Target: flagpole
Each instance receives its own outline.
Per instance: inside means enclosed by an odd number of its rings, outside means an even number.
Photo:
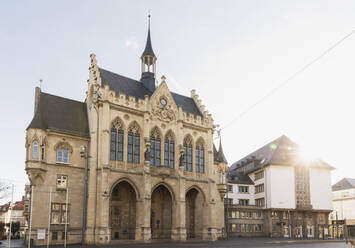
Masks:
[[[65,232],[64,247],[66,248],[67,244],[67,232],[68,216],[68,193],[69,189],[67,187],[66,198],[66,207],[65,222]]]
[[[11,246],[11,236],[12,226],[12,222],[11,218],[12,216],[13,198],[14,188],[14,184],[12,184],[12,193],[11,202],[9,207],[9,211],[10,215],[9,220],[10,224],[8,236],[8,247],[10,248]]]
[[[52,187],[50,187],[49,200],[49,208],[48,213],[49,211],[48,218],[48,228],[47,243],[47,248],[49,248],[50,238],[50,231],[51,215],[51,211],[52,195]]]
[[[33,205],[34,191],[34,187],[35,186],[31,185],[31,204],[30,208],[31,206],[30,213],[30,222],[29,229],[28,244],[28,248],[32,247],[31,246],[31,235],[32,225],[32,221]]]

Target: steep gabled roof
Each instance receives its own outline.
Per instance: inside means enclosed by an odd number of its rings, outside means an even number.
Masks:
[[[104,69],[100,68],[99,69],[102,84],[102,88],[106,82],[109,86],[110,90],[116,91],[115,92],[118,97],[119,92],[125,94],[128,99],[129,96],[133,96],[137,99],[144,99],[145,95],[151,96],[154,92],[149,90],[139,81],[122,76]],[[203,117],[199,109],[192,98],[188,97],[172,92],[170,92],[177,106],[182,106],[183,111],[189,114],[198,115]]]
[[[239,172],[235,170],[231,170],[229,167],[227,177],[228,183],[239,184],[255,185],[254,184],[254,183],[247,174],[242,173],[244,172]]]
[[[89,137],[89,130],[87,114],[86,103],[81,102],[57,96],[41,92],[39,96],[39,100],[37,109],[35,114],[30,124],[26,129],[33,128],[37,128],[45,130],[50,130],[62,133],[83,137]]]
[[[284,135],[267,144],[254,152],[232,164],[231,169],[233,170],[243,166],[253,161],[255,167],[251,170],[256,170],[261,168],[264,166],[272,164],[277,165],[293,165],[301,162],[300,159],[300,146]],[[331,170],[335,168],[325,162],[319,159],[308,162],[310,163],[307,166],[327,169]]]
[[[335,191],[349,189],[355,188],[355,179],[349,178],[344,178],[332,186],[332,191]]]

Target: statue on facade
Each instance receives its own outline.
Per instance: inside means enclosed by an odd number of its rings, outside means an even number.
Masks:
[[[184,166],[184,160],[185,156],[184,158],[184,152],[180,152],[179,162],[179,166],[182,167]]]

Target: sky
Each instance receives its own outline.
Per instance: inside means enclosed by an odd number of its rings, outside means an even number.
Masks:
[[[25,170],[25,141],[26,129],[33,116],[35,87],[43,80],[41,91],[77,100],[84,101],[91,53],[95,53],[100,67],[134,79],[140,79],[140,56],[145,46],[147,31],[147,13],[151,13],[151,33],[153,49],[157,57],[157,70],[158,78],[165,74],[169,90],[189,96],[191,89],[195,89],[213,117],[215,124],[221,124],[223,148],[229,165],[284,134],[303,147],[305,151],[322,159],[336,168],[332,173],[332,184],[345,177],[355,178],[355,163],[353,158],[355,135],[354,98],[355,70],[355,33],[282,87],[277,87],[291,76],[355,29],[355,1],[351,0],[252,0],[208,1],[204,0],[154,1],[120,1],[116,0],[88,1],[2,0],[0,4],[0,66],[1,84],[3,93],[0,99],[0,152],[0,180],[6,183],[13,183],[15,188],[14,200],[19,200],[24,191],[24,184],[28,182]],[[262,98],[275,88],[279,88],[274,94],[260,102]]]

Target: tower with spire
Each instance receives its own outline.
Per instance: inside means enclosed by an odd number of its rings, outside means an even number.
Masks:
[[[146,88],[153,92],[155,89],[156,69],[156,62],[157,58],[154,53],[152,46],[150,34],[150,19],[151,15],[149,13],[148,18],[148,33],[146,45],[144,50],[141,56],[141,69],[142,73],[141,77],[141,81]]]

